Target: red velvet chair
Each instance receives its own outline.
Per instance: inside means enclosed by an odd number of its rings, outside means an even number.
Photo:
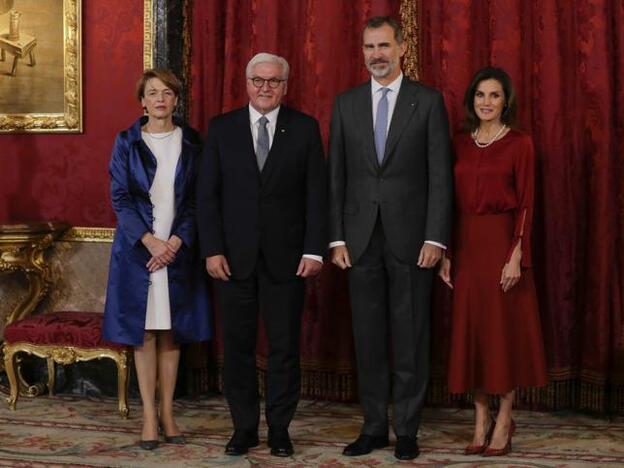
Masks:
[[[102,314],[94,312],[55,312],[26,318],[7,325],[4,331],[4,359],[5,367],[10,384],[10,395],[7,401],[10,409],[15,409],[19,393],[19,368],[16,374],[16,358],[19,353],[26,353],[46,359],[48,368],[48,384],[49,396],[53,395],[55,376],[55,363],[64,364],[103,358],[109,358],[116,362],[118,373],[118,388],[119,412],[124,419],[128,416],[127,398],[128,366],[130,357],[129,348],[121,345],[103,341],[101,337]]]

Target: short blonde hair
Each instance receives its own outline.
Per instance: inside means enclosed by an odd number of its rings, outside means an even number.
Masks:
[[[155,69],[151,69],[145,70],[141,78],[138,80],[136,88],[136,95],[139,101],[144,97],[145,89],[147,82],[151,79],[156,78],[163,82],[168,88],[172,90],[175,96],[179,97],[181,90],[181,84],[179,80],[171,70],[163,68],[157,68]]]

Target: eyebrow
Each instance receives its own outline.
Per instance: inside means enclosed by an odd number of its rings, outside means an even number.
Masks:
[[[366,47],[374,47],[375,45],[380,46],[390,46],[390,42],[381,42],[376,44],[374,43],[364,43],[363,46]]]

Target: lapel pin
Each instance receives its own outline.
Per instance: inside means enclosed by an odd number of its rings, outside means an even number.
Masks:
[[[281,133],[285,133],[285,129],[282,128],[280,129]]]

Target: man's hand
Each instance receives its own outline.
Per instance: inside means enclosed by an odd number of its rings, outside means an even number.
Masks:
[[[451,281],[451,273],[450,275],[451,267],[451,263],[450,259],[445,256],[444,255],[440,262],[439,270],[438,271],[438,275],[447,286],[451,289],[454,289]]]
[[[316,260],[304,257],[300,261],[297,271],[296,275],[305,278],[315,276],[321,271],[322,267],[322,263]]]
[[[159,269],[164,267],[173,261],[175,257],[175,251],[167,242],[157,238],[152,233],[146,233],[141,239],[142,242],[152,256],[146,265],[146,266],[150,273],[157,271]]]
[[[352,266],[350,260],[349,253],[346,245],[339,245],[331,249],[331,262],[343,270]]]
[[[228,281],[231,274],[230,268],[228,263],[224,255],[214,255],[216,256],[206,257],[206,269],[208,273],[212,278],[217,279],[224,281]]]
[[[419,256],[417,265],[421,268],[431,268],[435,266],[442,256],[442,248],[428,243],[424,243],[421,249]]]

